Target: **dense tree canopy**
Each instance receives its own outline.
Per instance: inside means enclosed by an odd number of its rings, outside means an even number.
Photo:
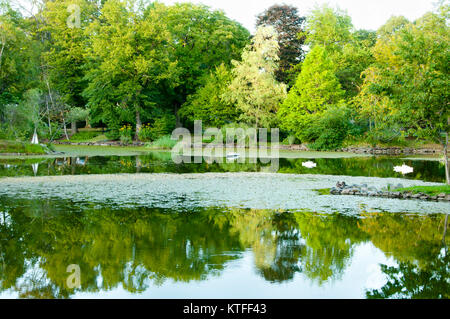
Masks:
[[[184,3],[169,5],[141,0],[114,0],[100,1],[84,0],[38,1],[34,13],[12,8],[7,0],[0,2],[0,139],[29,139],[36,129],[44,141],[70,137],[67,124],[72,123],[72,134],[76,132],[76,121],[83,121],[87,125],[106,127],[108,139],[137,139],[152,140],[178,126],[191,126],[195,120],[204,120],[206,125],[219,126],[244,124],[271,127],[281,126],[283,136],[300,140],[320,149],[337,148],[344,143],[401,144],[411,137],[447,147],[448,119],[448,75],[449,5],[443,2],[414,22],[400,16],[392,17],[376,31],[355,29],[346,11],[326,5],[315,7],[306,18],[299,14],[303,8],[276,4],[257,16],[257,32],[253,36],[241,25],[224,14],[203,5]],[[328,127],[326,135],[318,133]]]

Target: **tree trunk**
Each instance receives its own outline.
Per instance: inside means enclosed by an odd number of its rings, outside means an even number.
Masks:
[[[444,227],[443,237],[442,241],[445,248],[446,245],[446,242],[445,241],[447,229],[448,219],[448,213],[445,218]]]
[[[140,113],[138,108],[136,108],[136,125],[135,140],[138,141],[139,141],[139,133],[141,129],[142,125],[141,119],[140,117]]]
[[[63,113],[62,115],[63,121],[63,126],[65,135],[67,140],[69,140],[69,137],[67,131],[67,127],[64,117]]]
[[[176,119],[176,128],[180,128],[182,127],[181,120],[179,114],[179,108],[180,108],[177,101],[176,103],[175,101],[174,110],[174,111]]]
[[[72,121],[71,124],[71,134],[74,135],[78,132],[77,126],[77,122],[76,121]]]
[[[448,132],[446,132],[446,138],[444,148],[444,160],[446,177],[446,181],[447,185],[450,185],[450,176],[448,158]]]

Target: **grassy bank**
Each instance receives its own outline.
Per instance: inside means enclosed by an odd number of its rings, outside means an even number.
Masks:
[[[21,142],[5,140],[0,140],[0,154],[27,154],[34,155],[47,154],[47,149],[44,147],[38,144],[33,144],[25,142]]]
[[[444,185],[440,186],[417,186],[405,188],[396,189],[395,191],[400,192],[411,192],[415,194],[418,193],[424,193],[431,196],[435,196],[441,194],[441,193],[450,194],[450,185]]]

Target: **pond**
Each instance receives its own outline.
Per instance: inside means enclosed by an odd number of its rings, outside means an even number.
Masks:
[[[418,298],[450,298],[449,236],[447,232],[449,203],[408,200],[321,195],[314,190],[333,186],[338,181],[380,187],[388,185],[434,185],[445,177],[440,162],[386,157],[314,158],[316,169],[303,168],[301,158],[280,159],[279,172],[269,172],[265,163],[176,164],[171,161],[170,153],[155,152],[130,156],[77,156],[63,158],[0,159],[0,298]],[[403,163],[414,167],[414,173],[405,177],[393,171],[393,167]],[[72,281],[74,268],[80,281]]]

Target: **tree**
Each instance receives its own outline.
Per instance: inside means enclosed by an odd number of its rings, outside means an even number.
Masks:
[[[345,44],[351,41],[352,36],[351,31],[353,27],[350,16],[346,12],[339,9],[333,9],[327,5],[323,5],[315,8],[307,18],[307,23],[305,31],[306,37],[306,44],[311,46],[320,45],[331,51],[338,50]]]
[[[294,66],[302,61],[304,57],[304,51],[302,47],[304,43],[304,36],[300,35],[303,31],[303,26],[305,21],[305,17],[299,16],[297,8],[289,5],[273,5],[261,14],[257,16],[256,26],[273,26],[276,30],[278,34],[278,40],[280,52],[279,55],[279,68],[276,72],[277,80],[286,84],[289,79],[289,71],[291,71]]]
[[[102,18],[93,22],[89,30],[91,35],[92,47],[90,54],[92,58],[92,64],[87,74],[89,85],[83,92],[93,110],[94,120],[106,122],[110,128],[117,130],[121,121],[135,122],[136,140],[142,125],[142,115],[147,115],[159,102],[159,86],[163,83],[169,86],[172,82],[176,82],[178,74],[176,61],[172,58],[173,52],[171,44],[174,40],[167,28],[165,19],[166,9],[164,5],[156,3],[147,8],[134,1],[125,1],[112,0],[105,3],[102,9]]]
[[[278,115],[282,128],[295,134],[300,140],[305,141],[309,139],[307,135],[307,130],[310,126],[329,106],[338,104],[343,97],[344,93],[339,82],[334,73],[335,68],[325,49],[322,46],[316,45],[307,56],[303,65],[302,70],[297,79],[296,83],[289,93],[285,101],[281,104]]]
[[[87,85],[85,78],[87,57],[86,50],[89,45],[89,40],[85,31],[88,26],[94,18],[98,10],[94,2],[86,0],[64,0],[62,1],[47,1],[41,13],[44,23],[41,23],[40,32],[50,34],[46,42],[45,40],[45,48],[42,55],[44,63],[43,72],[43,78],[48,87],[49,95],[51,90],[55,90],[61,99],[60,103],[65,104],[69,110],[74,107],[81,108],[85,108],[86,102],[82,94]],[[76,121],[72,121],[72,131],[76,133]]]
[[[213,11],[207,6],[188,3],[179,3],[168,7],[164,11],[164,22],[172,35],[173,56],[177,63],[179,73],[176,86],[163,86],[165,102],[177,118],[177,126],[182,125],[178,112],[182,105],[186,102],[188,97],[196,92],[198,88],[202,86],[204,78],[217,67],[223,63],[226,67],[230,67],[232,59],[239,60],[243,48],[249,43],[250,33],[241,24],[226,17],[222,11]]]
[[[221,64],[215,71],[204,77],[204,85],[198,89],[196,93],[189,96],[187,101],[180,110],[180,115],[194,123],[195,120],[202,120],[204,125],[208,125],[214,127],[220,127],[228,123],[234,122],[239,116],[239,111],[234,104],[226,101],[223,97],[232,81],[232,76],[231,71],[227,69],[225,65]]]
[[[373,84],[374,90],[378,96],[389,97],[395,107],[390,116],[398,123],[404,127],[407,132],[420,138],[427,138],[443,145],[447,184],[450,184],[450,177],[448,159],[448,134],[450,130],[449,99],[448,85],[450,81],[448,63],[450,56],[449,46],[450,34],[447,24],[448,18],[448,5],[439,13],[428,13],[413,24],[406,26],[386,40],[381,38],[377,47],[378,51],[376,55],[380,76],[379,82]]]
[[[25,91],[31,88],[31,84],[37,80],[38,69],[36,62],[38,58],[37,51],[35,50],[33,40],[26,28],[26,24],[23,17],[19,12],[12,10],[10,6],[2,1],[0,4],[0,120],[4,114],[5,108],[7,104],[15,105],[19,104]]]
[[[259,27],[253,40],[252,45],[247,46],[242,54],[242,62],[237,61],[233,61],[234,69],[232,70],[233,76],[233,80],[229,87],[228,91],[225,95],[226,100],[236,104],[242,113],[240,119],[247,123],[254,124],[256,128],[260,125],[268,127],[274,122],[277,109],[279,104],[286,96],[286,85],[276,81],[275,76],[275,72],[278,68],[279,55],[279,48],[276,30],[272,27]]]
[[[320,45],[325,48],[329,57],[333,62],[335,73],[345,93],[347,99],[354,97],[358,92],[358,88],[361,84],[361,73],[374,62],[373,55],[371,49],[376,41],[376,33],[371,31],[363,30],[359,30],[353,31],[353,26],[351,18],[346,12],[339,9],[334,9],[326,5],[315,8],[307,18],[306,37],[306,43],[313,47],[316,45]]]

